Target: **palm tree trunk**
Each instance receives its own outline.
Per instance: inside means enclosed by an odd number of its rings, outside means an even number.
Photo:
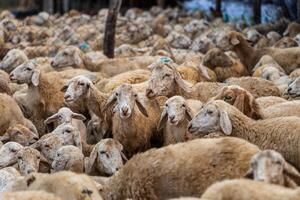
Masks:
[[[261,23],[261,0],[254,0],[253,5],[253,11],[254,19],[254,23],[257,24]]]

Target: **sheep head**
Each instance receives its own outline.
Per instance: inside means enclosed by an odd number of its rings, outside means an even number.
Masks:
[[[78,100],[78,99],[87,97],[90,88],[92,84],[93,84],[91,80],[84,76],[76,76],[69,81],[67,85],[62,88],[62,91],[65,92],[65,96],[64,97],[66,102],[72,102]]]
[[[228,33],[221,37],[220,38],[217,42],[217,46],[221,49],[227,51],[231,50],[236,46],[240,44],[243,40],[246,40],[246,38],[240,33],[233,31],[228,32]]]
[[[9,73],[10,72],[18,66],[27,61],[28,61],[28,57],[27,56],[22,50],[17,49],[13,49],[8,52],[0,63],[0,69],[5,71]]]
[[[51,66],[56,69],[60,69],[66,67],[84,68],[83,52],[78,48],[74,46],[69,46],[60,50],[54,58],[52,62],[51,61]]]
[[[23,146],[15,142],[8,142],[1,147],[0,152],[0,168],[6,167],[15,164],[17,161],[17,155],[19,151],[23,148]]]
[[[0,136],[0,141],[4,142],[9,141],[17,142],[18,143],[22,145],[26,146],[30,145],[34,143],[39,139],[38,136],[29,129],[26,127],[20,124],[16,124],[18,125],[9,128],[3,136]]]
[[[242,88],[236,85],[232,85],[230,86],[225,86],[220,93],[216,95],[213,99],[216,100],[222,100],[234,106],[246,115],[251,118],[256,119],[262,119],[260,108],[255,99],[249,92]]]
[[[33,61],[30,60],[20,65],[16,68],[10,73],[10,78],[13,82],[17,82],[19,84],[26,84],[36,86],[40,85],[39,84],[40,75],[40,71],[38,68],[37,64]]]
[[[253,43],[259,42],[258,41],[262,36],[257,30],[253,28],[251,28],[247,29],[245,32],[244,30],[247,40]]]
[[[215,48],[210,50],[205,54],[205,55],[202,62],[203,65],[213,70],[217,67],[230,67],[234,64],[233,63],[232,59],[221,50],[217,48]]]
[[[95,145],[91,154],[88,160],[86,168],[86,173],[91,173],[92,169],[97,165],[99,171],[103,172],[108,175],[112,175],[117,171],[123,166],[123,162],[122,157],[126,160],[127,160],[122,152],[123,148],[123,147],[117,140],[111,139],[103,139]]]
[[[46,124],[47,124],[58,121],[58,124],[67,123],[71,123],[72,121],[72,119],[76,119],[84,121],[86,119],[83,115],[76,113],[75,113],[70,109],[66,107],[64,107],[59,109],[58,113],[55,114],[47,118],[44,122]]]
[[[273,82],[278,80],[279,79],[283,76],[286,76],[286,74],[278,69],[278,68],[271,66],[267,66],[262,69],[262,73],[261,78],[268,80]]]
[[[160,96],[165,96],[169,97],[173,96],[174,93],[178,87],[186,91],[190,91],[190,89],[188,85],[184,82],[181,76],[175,66],[175,64],[170,58],[166,57],[162,57],[157,61],[149,66],[149,67],[152,71],[151,77],[150,77],[148,86],[146,90],[146,95],[148,98],[152,98]]]
[[[118,112],[121,119],[128,119],[133,114],[135,105],[137,105],[138,108],[141,113],[146,117],[148,117],[148,115],[147,111],[142,102],[142,100],[140,96],[135,92],[131,84],[124,84],[119,86],[113,91],[111,96],[109,97],[105,106],[104,109],[105,110],[112,106],[116,103],[115,107],[114,108],[114,112]]]
[[[193,134],[206,135],[214,132],[221,131],[225,134],[227,135],[231,135],[232,131],[232,124],[228,114],[226,110],[223,109],[218,106],[217,101],[211,101],[205,105],[196,115],[190,122],[188,126],[188,131]]]
[[[297,187],[297,185],[292,178],[298,178],[300,177],[300,173],[298,172],[296,168],[295,168],[287,162],[285,160],[281,154],[273,150],[265,150],[254,155],[251,160],[251,166],[249,170],[246,175],[246,177],[251,178],[252,178],[257,181],[263,181],[272,184],[277,184],[279,185],[293,187],[293,188]]]
[[[76,127],[75,128],[72,124],[64,123],[56,127],[56,129],[51,133],[57,135],[62,141],[63,145],[72,145],[76,146],[81,149],[82,149],[82,146],[80,132]]]
[[[69,170],[78,173],[83,173],[84,163],[84,156],[79,148],[76,147],[71,145],[66,145],[68,146],[64,146],[57,150],[54,159],[52,163],[52,166],[53,170],[57,172],[58,171]]]
[[[176,126],[177,125],[185,120],[186,120],[190,121],[193,117],[192,111],[191,110],[188,105],[186,101],[183,97],[179,96],[173,96],[166,101],[164,109],[161,115],[160,122],[159,120],[158,130],[160,130],[164,125],[167,121],[171,124]]]
[[[288,95],[293,98],[296,98],[300,96],[300,77],[297,78],[288,84],[288,87],[286,92],[287,94]]]

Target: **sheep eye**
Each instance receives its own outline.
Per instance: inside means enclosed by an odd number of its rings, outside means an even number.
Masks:
[[[186,107],[186,105],[184,104],[182,104],[182,107]]]
[[[67,56],[68,54],[65,52],[62,53],[63,56]]]
[[[84,86],[84,83],[82,82],[78,82],[78,85]]]
[[[29,71],[33,70],[32,69],[28,67],[24,70]]]
[[[65,133],[71,133],[71,130],[65,130]]]
[[[22,160],[22,157],[20,156],[17,157],[18,160]]]
[[[163,79],[167,77],[168,77],[172,76],[169,74],[165,74],[163,77]]]
[[[230,96],[225,96],[224,98],[225,100],[229,100],[233,98]]]
[[[37,156],[37,159],[40,159],[40,156]]]
[[[213,114],[213,111],[209,110],[207,110],[207,114]]]
[[[137,97],[139,95],[135,94],[134,93],[134,97]]]
[[[117,93],[114,95],[119,96],[119,94]]]
[[[15,149],[11,149],[9,150],[13,153],[17,152],[17,150]]]
[[[168,104],[165,104],[166,107],[168,107]]]
[[[100,154],[106,154],[106,152],[104,151],[100,151]]]
[[[47,144],[43,146],[46,148],[50,148],[49,144]]]

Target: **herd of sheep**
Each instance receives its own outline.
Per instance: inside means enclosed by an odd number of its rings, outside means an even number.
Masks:
[[[252,27],[242,28],[236,24],[225,23],[218,19],[207,22],[200,12],[188,12],[176,9],[154,7],[147,11],[133,8],[117,18],[115,58],[109,59],[102,53],[107,9],[103,9],[95,16],[86,15],[73,10],[63,15],[50,15],[44,12],[18,21],[8,10],[0,12],[0,169],[0,200],[103,200],[141,199],[154,200],[164,199],[239,200],[300,200],[300,192],[300,136],[300,46],[300,25],[292,21],[283,33],[269,26],[264,35]]]

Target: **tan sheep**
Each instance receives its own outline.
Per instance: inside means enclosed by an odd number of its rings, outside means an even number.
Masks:
[[[60,198],[50,193],[49,193],[42,191],[20,191],[18,192],[5,192],[0,194],[0,196],[1,200],[9,200],[16,199],[29,200],[64,200]]]
[[[299,189],[291,189],[280,186],[275,185],[262,182],[253,181],[251,180],[238,179],[236,180],[228,180],[221,182],[216,183],[209,187],[202,196],[201,200],[252,200],[254,199],[257,200],[298,200],[300,197],[300,193]]]
[[[263,55],[256,64],[254,68],[252,69],[253,75],[251,76],[257,77],[261,77],[262,75],[262,70],[266,67],[273,67],[277,68],[280,72],[285,73],[285,71],[271,56],[267,55]]]
[[[231,85],[233,86],[228,86],[224,87],[220,93],[214,98],[214,100],[221,99],[237,108],[247,116],[254,119],[263,119],[279,117],[290,116],[300,116],[300,110],[296,109],[300,106],[300,101],[286,101],[279,103],[277,103],[271,106],[266,107],[262,107],[250,93],[244,89],[235,85]]]
[[[188,139],[187,132],[187,127],[188,123],[199,110],[202,106],[202,102],[195,100],[189,99],[185,100],[182,96],[173,96],[166,101],[164,109],[161,115],[160,120],[158,124],[158,130],[164,129],[164,145],[174,144],[179,142],[183,142]]]
[[[97,143],[94,147],[92,152],[91,152],[90,156],[87,160],[85,168],[85,173],[90,174],[99,174],[103,176],[110,176],[117,172],[123,165],[123,161],[122,158],[126,161],[127,159],[123,153],[122,154],[123,148],[122,144],[117,141],[117,140],[112,139],[108,138],[110,139],[103,139]]]
[[[255,97],[262,96],[279,96],[279,90],[275,85],[268,81],[261,79],[250,77],[231,78],[226,80],[226,84],[225,83],[208,82],[201,82],[193,85],[182,79],[179,73],[176,69],[172,60],[166,57],[162,57],[156,62],[151,65],[152,72],[146,92],[146,96],[149,98],[153,98],[159,96],[163,96],[170,97],[178,95],[188,98],[197,99],[203,102],[207,101],[212,97],[218,94],[221,90],[223,86],[232,84],[239,85],[244,88],[250,91]]]
[[[227,34],[218,42],[218,46],[222,49],[227,50],[233,50],[238,56],[244,65],[247,67],[248,71],[252,71],[252,70],[255,65],[263,55],[269,55],[274,58],[274,59],[280,66],[284,68],[287,73],[289,73],[298,67],[300,67],[300,60],[298,60],[300,53],[299,47],[288,48],[284,49],[274,48],[254,49],[246,40],[243,35],[237,32],[232,31]]]
[[[28,85],[28,90],[26,94],[25,101],[26,105],[23,105],[29,113],[26,113],[35,124],[40,133],[45,133],[45,128],[43,122],[44,119],[52,115],[57,112],[64,102],[64,98],[63,94],[60,90],[65,83],[64,80],[57,77],[50,77],[46,74],[41,72],[37,67],[37,65],[30,61],[28,61],[13,70],[10,75],[11,80],[20,84],[24,84],[24,83]]]
[[[150,150],[144,153],[138,154],[131,159],[113,176],[107,181],[101,194],[104,199],[124,199],[128,198],[137,199],[165,199],[186,196],[200,197],[207,187],[217,181],[226,179],[242,177],[246,172],[249,166],[251,157],[259,151],[257,147],[243,140],[234,138],[221,138],[217,139],[197,139],[184,143],[180,143],[173,145],[169,145],[162,148]]]
[[[284,37],[282,38],[274,44],[274,47],[279,48],[287,48],[296,47],[300,46],[298,44],[293,38],[289,37]]]
[[[138,93],[135,91],[133,86],[128,84],[123,84],[115,89],[107,101],[104,110],[113,108],[114,115],[112,119],[113,123],[112,126],[112,130],[113,138],[119,141],[123,145],[125,154],[130,158],[136,153],[144,151],[151,147],[151,140],[157,137],[156,130],[156,126],[159,120],[160,110],[159,103],[155,100],[150,100],[146,98],[144,94]]]
[[[70,171],[77,173],[83,173],[84,171],[84,156],[79,148],[76,147],[71,145],[67,145],[62,147],[57,150],[53,161],[51,165],[54,172],[63,171],[63,170]]]
[[[13,191],[34,191],[41,190],[52,194],[64,200],[83,200],[81,199],[90,200],[102,200],[101,196],[98,193],[97,187],[92,179],[87,176],[83,174],[77,174],[70,172],[65,171],[63,172],[58,172],[53,174],[49,174],[33,173],[24,177],[24,179],[17,180],[13,187]]]
[[[297,188],[297,183],[295,182],[300,177],[300,173],[291,165],[287,162],[285,160],[281,154],[273,150],[265,150],[254,155],[251,159],[251,166],[245,177],[253,179],[257,181],[261,181],[266,182],[271,184],[275,184],[287,187],[293,188]]]
[[[267,97],[262,97],[256,98],[256,102],[263,108],[266,108],[270,106],[275,105],[279,103],[287,102],[287,100],[283,98],[275,96],[265,96]]]
[[[222,82],[228,78],[233,77],[240,77],[248,74],[247,70],[243,64],[237,59],[235,59],[221,51],[220,49],[216,48],[212,49],[206,53],[203,59],[202,64],[215,72],[217,76],[217,80],[221,82]]]
[[[228,136],[236,137],[245,139],[263,149],[274,149],[283,155],[286,160],[300,170],[299,154],[298,149],[293,147],[298,145],[298,140],[300,128],[300,117],[281,117],[255,121],[248,117],[233,106],[221,100],[215,100],[207,103],[193,119],[189,124],[188,129],[189,132],[196,135],[206,135],[215,131],[219,131]]]

